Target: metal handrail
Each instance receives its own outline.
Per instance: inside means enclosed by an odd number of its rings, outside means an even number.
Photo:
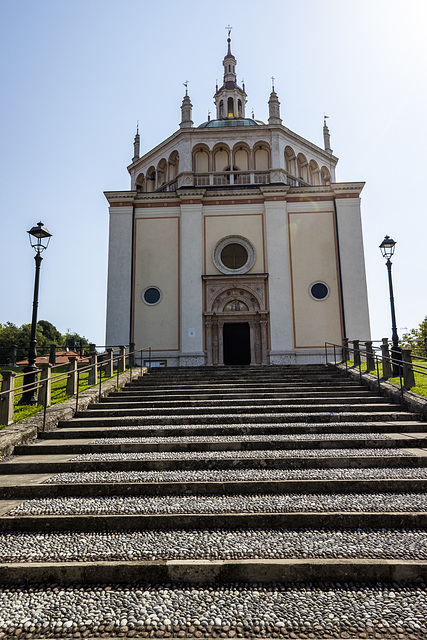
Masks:
[[[0,402],[4,400],[8,394],[13,394],[13,399],[24,391],[34,391],[42,388],[50,382],[51,384],[65,380],[76,373],[73,369],[42,380],[37,380],[36,384],[30,383],[18,387],[0,392]],[[140,354],[140,364],[133,367],[140,366],[142,376],[143,370],[143,353],[148,351],[149,357],[149,367],[151,370],[151,347],[147,347],[132,351],[128,351],[130,345],[119,345],[125,348],[124,354],[120,353],[116,355],[112,354],[112,367],[114,371],[114,363],[117,362],[117,385],[118,385],[120,373],[119,360],[123,358],[129,362],[129,357]],[[76,413],[78,410],[78,401],[80,389],[80,374],[96,369],[96,378],[98,381],[98,370],[100,370],[99,381],[94,386],[99,383],[99,399],[101,398],[102,370],[107,366],[108,362],[102,361],[82,366],[77,368],[76,403]],[[48,394],[44,393],[44,411],[42,432],[45,428]],[[29,375],[38,375],[43,371],[39,368],[35,371],[19,373],[19,377]],[[51,369],[67,366],[67,364],[62,363],[55,365],[51,365]],[[132,367],[130,367],[130,382],[132,379]]]
[[[411,357],[411,362],[398,360],[391,355],[387,356],[382,353],[381,349],[375,348],[370,353],[366,349],[366,342],[370,342],[371,346],[373,341],[365,341],[365,349],[355,347],[348,345],[340,345],[328,342],[325,342],[325,356],[326,364],[329,364],[328,355],[328,347],[332,347],[334,354],[334,363],[337,367],[337,349],[341,350],[342,357],[339,363],[345,365],[345,369],[357,367],[359,371],[360,382],[363,378],[362,373],[362,358],[365,357],[367,361],[368,354],[374,359],[378,385],[378,392],[381,396],[381,385],[379,371],[379,363],[388,362],[392,368],[395,365],[398,371],[398,376],[382,376],[385,380],[391,377],[399,377],[401,396],[401,403],[404,404],[404,400],[405,380],[405,369],[409,370],[412,374],[417,373],[423,375],[427,375],[427,366],[412,363],[412,354]],[[350,367],[348,365],[348,356],[350,352],[358,355],[357,364]],[[367,369],[365,373],[370,373]],[[343,358],[346,354],[346,359]]]

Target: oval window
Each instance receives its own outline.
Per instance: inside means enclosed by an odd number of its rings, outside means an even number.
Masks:
[[[161,294],[160,290],[156,287],[148,287],[143,291],[142,298],[145,303],[149,305],[154,305],[158,303],[159,302],[161,298]]]
[[[310,291],[311,296],[316,300],[322,300],[328,297],[329,293],[329,289],[328,289],[327,285],[321,282],[316,282],[311,286]]]

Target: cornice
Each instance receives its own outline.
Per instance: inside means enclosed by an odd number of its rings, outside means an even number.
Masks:
[[[126,202],[128,204],[132,204],[136,194],[136,191],[104,191],[104,195],[110,204],[115,203],[121,202],[122,203]]]
[[[352,191],[358,194],[362,191],[366,183],[364,182],[348,182],[344,183],[331,183],[331,187],[337,196],[344,192]]]

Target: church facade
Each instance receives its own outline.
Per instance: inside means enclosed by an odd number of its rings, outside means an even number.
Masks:
[[[267,123],[246,116],[246,87],[237,83],[235,58],[228,37],[228,50],[223,61],[223,82],[215,91],[216,117],[196,127],[192,120],[192,104],[187,92],[182,103],[179,130],[140,158],[140,134],[135,135],[133,160],[128,168],[131,179],[131,190],[106,192],[110,214],[106,345],[135,344],[136,349],[151,347],[153,361],[160,366],[303,364],[322,361],[325,342],[342,343],[343,338],[369,340],[370,332],[360,207],[361,182],[336,183],[335,170],[338,158],[332,154],[328,126],[323,127],[324,149],[317,146],[282,125],[279,100],[273,86],[268,105],[269,115]]]

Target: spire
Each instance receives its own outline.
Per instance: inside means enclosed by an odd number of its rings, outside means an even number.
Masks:
[[[269,103],[268,101],[269,107],[269,115],[268,124],[282,124],[282,120],[280,116],[280,103],[274,87],[274,77],[272,77],[272,90],[270,96]]]
[[[222,63],[224,68],[223,84],[219,89],[217,83],[214,98],[216,106],[217,115],[217,119],[236,118],[245,118],[246,93],[243,86],[243,90],[237,83],[236,67],[237,63],[236,59],[231,51],[231,31],[232,27],[228,26],[227,51]]]
[[[330,143],[330,136],[329,129],[327,125],[326,120],[330,117],[324,114],[323,138],[324,136],[324,147],[327,152],[332,153],[332,151]]]
[[[181,109],[182,115],[181,119],[180,128],[189,128],[193,127],[194,123],[192,120],[192,104],[190,98],[188,94],[188,81],[183,83],[186,89],[186,92],[182,102]]]
[[[228,26],[227,28],[228,32],[228,39],[227,37],[228,48],[227,53],[223,60],[224,72],[224,85],[228,88],[232,88],[231,86],[227,86],[227,83],[232,83],[236,86],[236,75],[235,70],[236,64],[236,60],[234,56],[231,52],[231,31],[232,27]]]
[[[132,163],[139,159],[140,155],[140,143],[139,126],[139,122],[137,122],[137,129],[136,134],[134,140],[134,155],[132,159]]]

